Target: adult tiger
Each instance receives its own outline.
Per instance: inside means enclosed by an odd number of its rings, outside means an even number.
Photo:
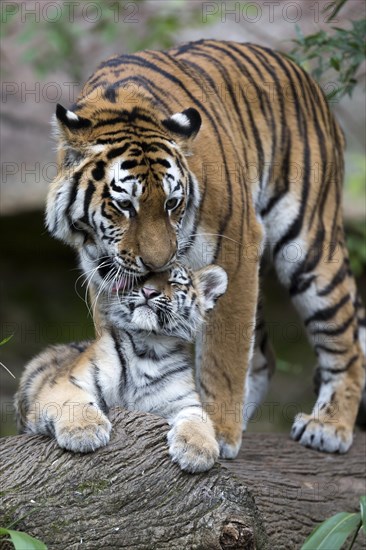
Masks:
[[[344,138],[319,87],[305,72],[279,53],[256,45],[202,40],[165,51],[146,51],[131,55],[116,56],[104,62],[89,79],[72,111],[58,105],[56,114],[59,137],[59,172],[48,193],[47,226],[52,234],[77,248],[83,270],[89,275],[94,296],[118,286],[128,286],[148,272],[165,270],[177,259],[197,269],[212,262],[222,265],[229,275],[229,289],[211,317],[210,324],[196,346],[199,388],[214,422],[222,457],[234,458],[240,448],[242,433],[242,407],[247,366],[252,362],[252,381],[259,401],[268,379],[263,354],[266,346],[265,337],[259,338],[253,355],[253,337],[258,299],[260,254],[267,243],[278,275],[302,316],[318,359],[319,394],[312,415],[297,415],[291,435],[301,443],[325,451],[347,451],[351,444],[353,429],[365,379],[361,332],[365,326],[365,314],[357,294],[345,246],[341,206]]]

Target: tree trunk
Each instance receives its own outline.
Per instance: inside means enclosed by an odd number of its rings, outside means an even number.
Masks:
[[[271,548],[278,550],[289,549],[299,549],[306,538],[318,523],[339,512],[359,512],[359,497],[366,494],[366,433],[358,431],[355,436],[354,444],[347,454],[328,454],[305,448],[292,440],[285,434],[245,434],[241,451],[235,461],[221,461],[252,492],[259,510],[263,514],[266,531],[270,540]],[[365,548],[365,535],[361,531],[353,550]]]
[[[61,450],[54,441],[46,437],[24,435],[4,438],[1,447],[1,527],[18,521],[13,528],[25,532],[42,540],[51,549],[115,549],[119,548],[171,550],[198,549],[268,549],[267,541],[260,515],[249,491],[229,472],[218,464],[207,473],[195,475],[184,473],[170,460],[166,442],[167,424],[163,419],[137,412],[128,412],[116,409],[112,413],[113,432],[110,445],[89,455],[74,454]]]

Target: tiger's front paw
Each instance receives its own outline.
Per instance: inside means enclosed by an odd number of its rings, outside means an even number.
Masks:
[[[92,413],[85,414],[76,417],[67,422],[60,422],[55,425],[55,433],[56,439],[60,447],[73,452],[89,453],[94,451],[100,447],[106,446],[109,442],[111,429],[112,427],[110,422],[103,412],[96,408]]]
[[[236,458],[238,454],[241,447],[242,440],[240,439],[233,442],[228,441],[226,438],[220,437],[219,436],[220,457],[224,459],[232,459]]]
[[[219,447],[214,435],[213,428],[206,423],[194,420],[186,420],[172,427],[168,434],[168,438],[169,452],[172,460],[180,465],[181,469],[191,473],[203,472],[209,470],[214,464],[219,455]]]
[[[295,441],[299,441],[303,445],[321,451],[333,453],[337,452],[344,453],[348,451],[353,441],[353,432],[348,426],[338,421],[336,422],[324,421],[315,418],[311,415],[300,413],[295,418],[291,432],[291,436]]]
[[[220,453],[220,458],[227,459],[234,459],[238,454],[241,447],[242,441],[242,432],[241,425],[235,425],[228,426],[216,425],[215,427],[217,435],[217,439],[219,443]]]

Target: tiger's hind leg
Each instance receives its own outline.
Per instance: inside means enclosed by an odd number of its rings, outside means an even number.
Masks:
[[[361,297],[357,294],[356,301],[357,317],[358,321],[359,333],[359,339],[361,348],[366,358],[366,312],[362,302]],[[365,384],[362,395],[359,411],[357,419],[357,424],[366,427],[366,382]]]
[[[246,376],[245,391],[245,396],[243,414],[243,430],[245,430],[250,419],[263,401],[268,391],[270,381],[274,373],[276,361],[275,356],[267,331],[264,318],[263,304],[261,298],[259,298],[257,309],[254,350]]]
[[[15,395],[14,400],[14,406],[16,414],[18,433],[38,433],[49,434],[50,428],[46,422],[46,418],[36,414],[36,412],[39,408],[38,403],[38,397],[43,387],[51,382],[61,375],[64,369],[75,361],[86,348],[90,342],[79,342],[81,343],[62,344],[49,346],[27,363],[22,374],[18,390]]]
[[[108,443],[111,425],[100,402],[95,386],[95,382],[88,371],[89,364],[87,343],[78,344],[51,346],[33,359],[26,367],[21,379],[20,386],[15,398],[15,403],[20,431],[27,433],[47,435],[56,439],[60,447],[76,452],[89,452]]]
[[[357,292],[354,278],[350,270],[348,256],[344,241],[342,222],[338,220],[338,225],[336,229],[337,241],[330,242],[329,234],[321,225],[314,240],[304,238],[300,239],[303,246],[300,262],[294,263],[287,260],[285,247],[274,246],[274,262],[280,278],[288,287],[293,302],[303,319],[312,345],[318,359],[317,376],[320,384],[318,398],[311,414],[298,414],[295,419],[291,433],[292,437],[303,445],[327,452],[346,452],[352,444],[354,426],[359,406],[365,379],[364,365],[365,357],[360,345],[356,303]],[[291,244],[299,246],[299,242],[286,240],[287,251]]]
[[[39,396],[40,411],[47,411],[47,422],[52,428],[51,434],[56,440],[60,447],[73,452],[89,453],[108,444],[110,438],[111,424],[106,415],[107,408],[101,406],[95,391],[79,376],[72,377],[66,376],[60,379],[53,389],[52,400],[48,397],[51,393],[46,386]],[[47,410],[49,402],[54,406]]]

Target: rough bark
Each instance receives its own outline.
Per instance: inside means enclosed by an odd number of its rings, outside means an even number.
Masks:
[[[321,453],[304,447],[292,441],[284,434],[245,434],[242,448],[236,461],[222,461],[249,489],[253,495],[259,509],[263,514],[265,526],[272,548],[279,550],[300,548],[305,539],[317,524],[340,511],[355,512],[359,511],[359,497],[366,494],[366,432],[357,432],[353,446],[349,452],[343,455]],[[353,549],[365,548],[365,537],[362,531]]]
[[[121,548],[171,550],[194,549],[257,549],[268,548],[261,518],[250,492],[228,470],[217,465],[207,473],[194,475],[183,473],[169,458],[166,442],[167,425],[163,419],[141,413],[116,410],[113,414],[113,435],[109,446],[87,456],[63,451],[50,438],[35,436],[16,436],[3,439],[0,452],[2,501],[0,523],[5,526],[23,517],[14,528],[24,531],[43,540],[50,549],[114,549]]]
[[[207,474],[192,475],[183,473],[170,461],[165,440],[167,425],[162,419],[141,413],[114,411],[112,440],[109,446],[90,455],[75,455],[62,451],[49,438],[22,436],[3,438],[1,448],[1,526],[22,518],[16,527],[44,540],[50,549],[103,548],[166,549],[273,548],[277,550],[298,548],[317,523],[340,511],[358,511],[360,496],[366,493],[366,433],[357,432],[353,446],[347,455],[330,455],[304,448],[282,434],[245,434],[241,452],[235,461],[221,461],[231,472],[217,465]],[[363,548],[365,541],[362,534],[354,548]],[[270,541],[268,545],[261,518],[261,513]],[[254,503],[251,494],[255,497],[259,512]]]

